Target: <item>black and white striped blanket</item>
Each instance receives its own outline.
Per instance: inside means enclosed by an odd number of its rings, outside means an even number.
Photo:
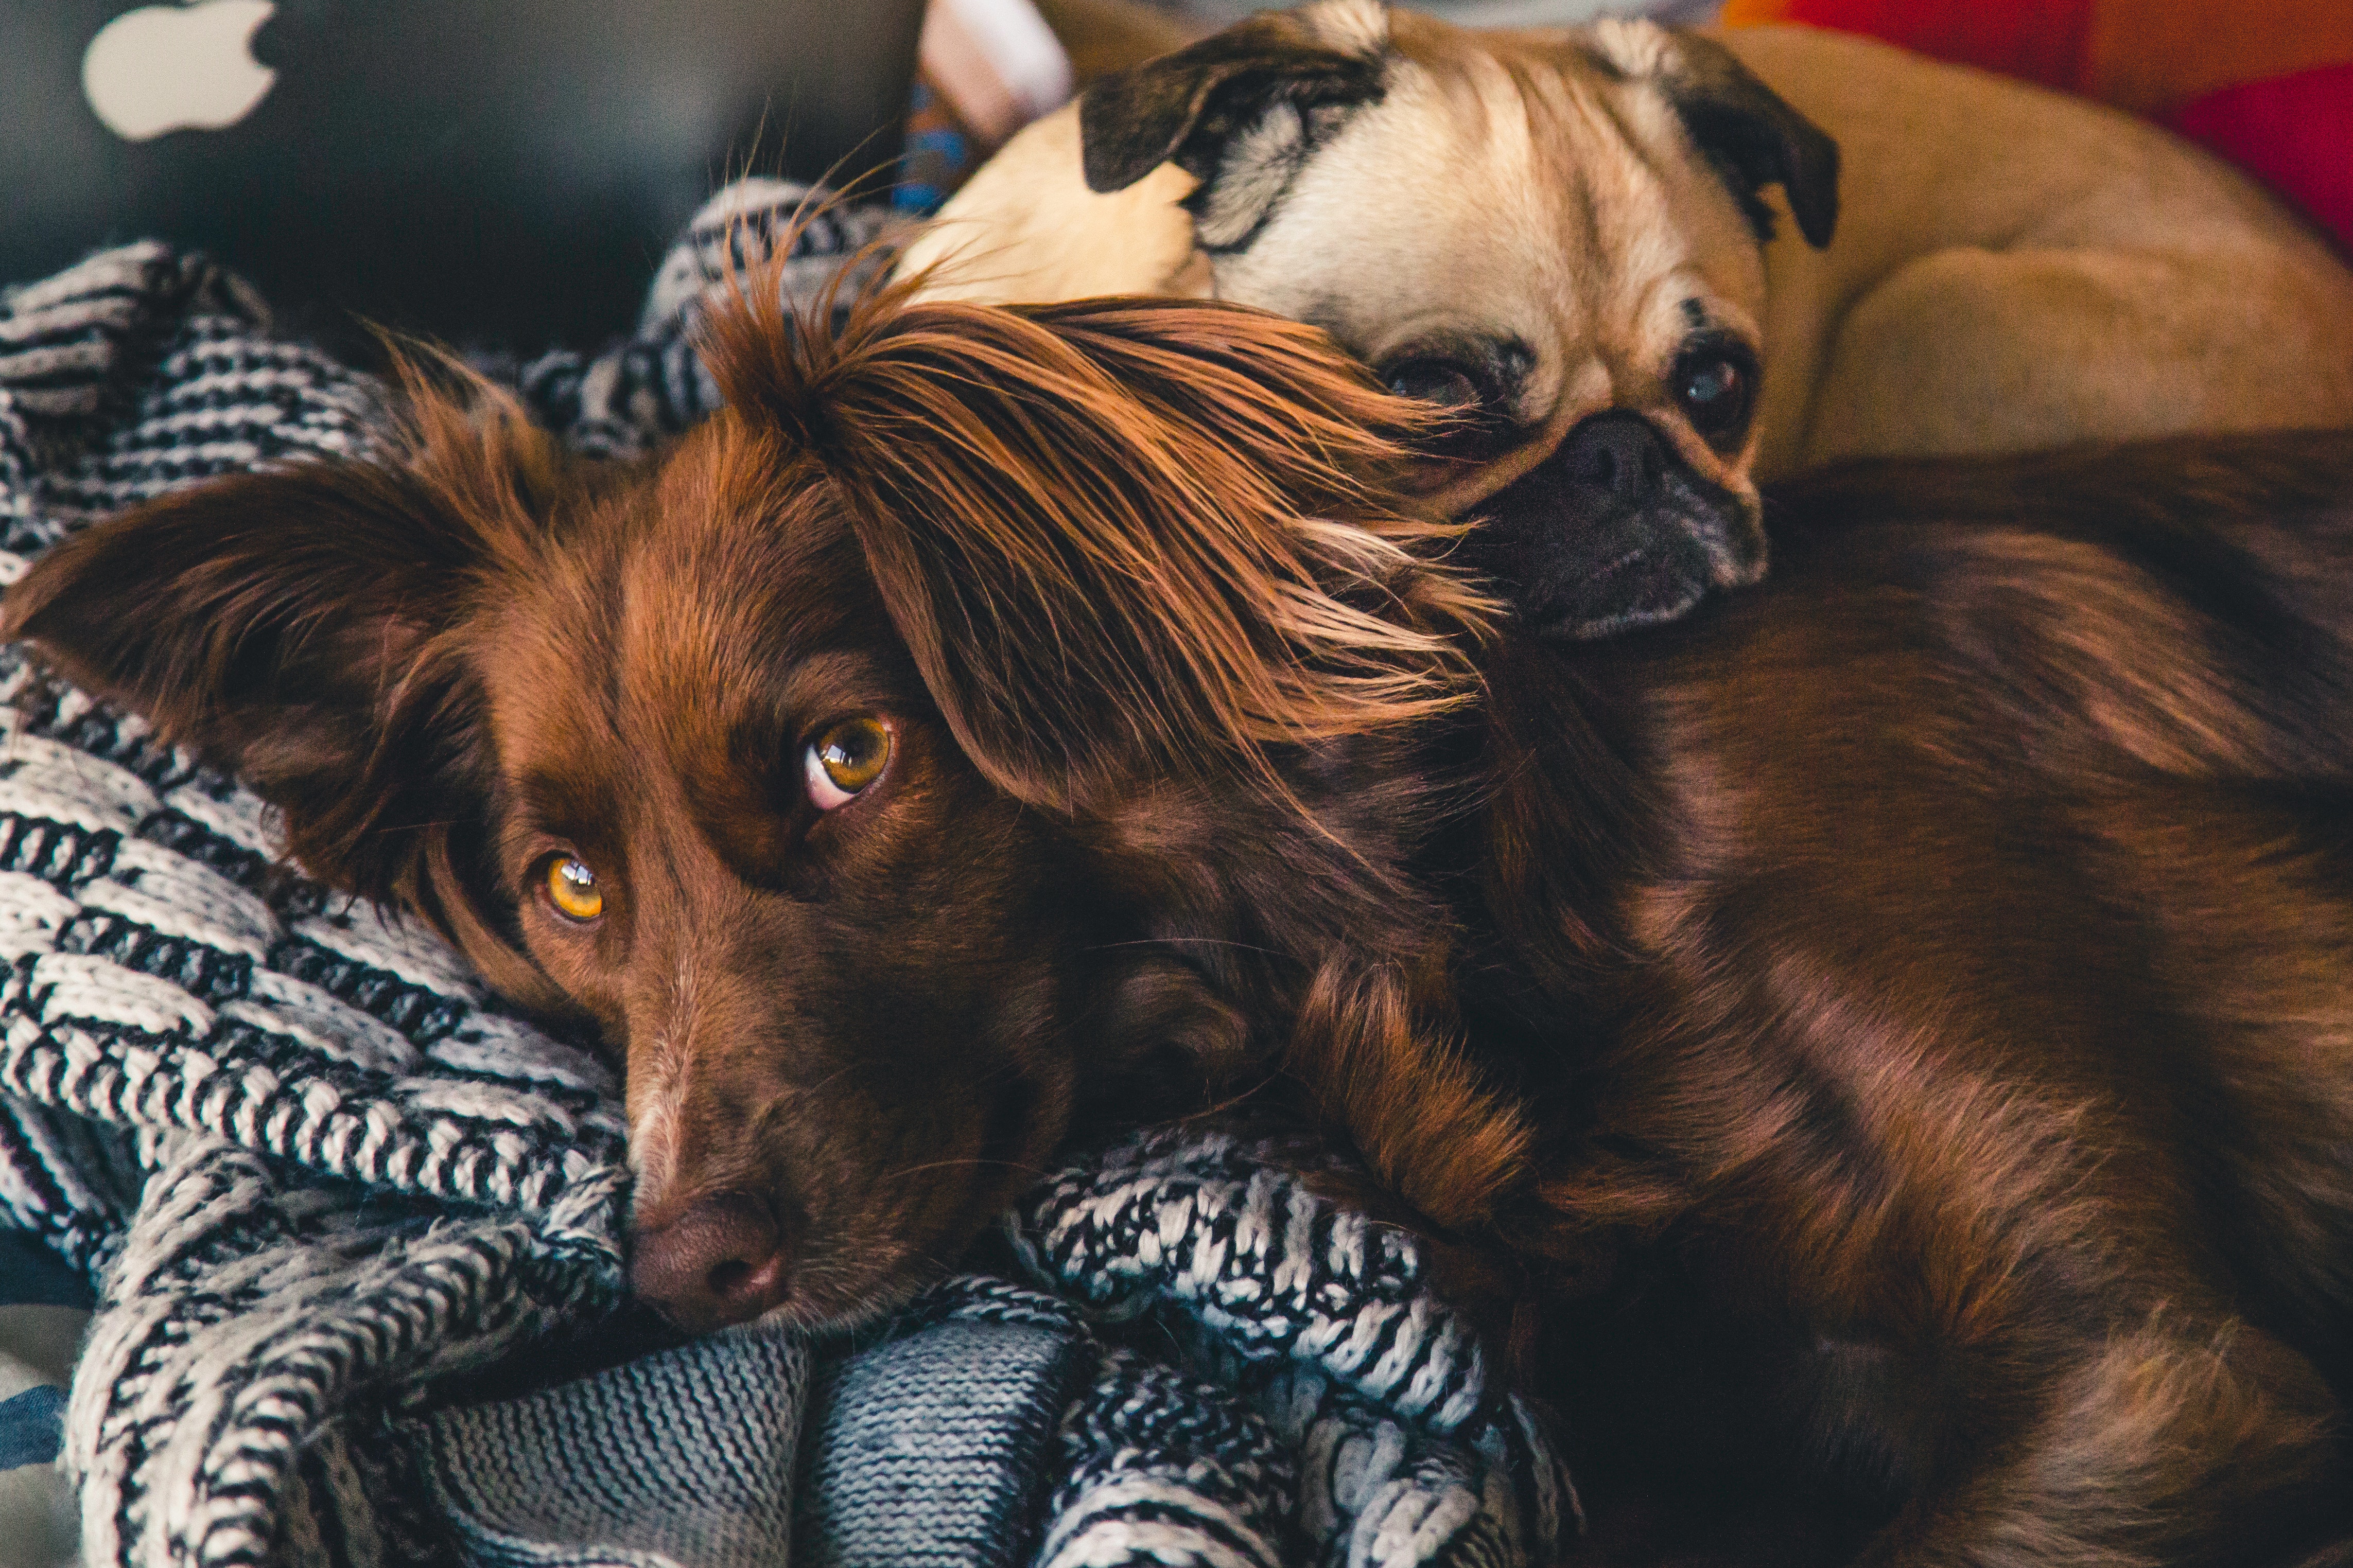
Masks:
[[[1574,1494],[1528,1413],[1488,1386],[1478,1348],[1422,1286],[1411,1243],[1313,1197],[1288,1173],[1218,1136],[1143,1138],[1071,1164],[1007,1219],[1028,1283],[969,1277],[935,1289],[881,1332],[814,1347],[754,1330],[601,1360],[629,1321],[618,1240],[628,1183],[614,1082],[596,1058],[510,1015],[439,942],[383,911],[338,900],[284,865],[260,803],[7,648],[0,658],[0,1218],[86,1275],[99,1297],[58,1430],[57,1401],[0,1400],[0,1503],[17,1480],[75,1488],[83,1560],[145,1568],[248,1565],[899,1563],[1502,1565],[1546,1559],[1573,1521]],[[54,279],[0,293],[0,578],[85,522],[175,486],[260,464],[375,450],[381,390],[364,375],[271,331],[262,302],[204,260],[145,244],[104,253]],[[722,193],[665,262],[636,335],[600,354],[555,353],[504,369],[542,419],[589,454],[641,452],[714,405],[690,339],[697,300],[803,194],[755,180]],[[883,220],[854,210],[800,230],[787,287],[815,289]],[[53,1425],[47,1444],[6,1425],[20,1405]],[[12,1367],[8,1288],[0,1282],[0,1382]]]

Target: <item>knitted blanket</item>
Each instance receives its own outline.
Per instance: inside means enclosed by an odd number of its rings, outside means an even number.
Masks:
[[[1478,1346],[1424,1287],[1411,1241],[1313,1197],[1293,1175],[1229,1136],[1156,1134],[1074,1159],[1005,1221],[1026,1281],[966,1275],[857,1338],[807,1342],[757,1326],[681,1344],[649,1330],[625,1297],[626,1131],[607,1068],[503,1009],[446,945],[392,913],[336,898],[286,864],[260,802],[10,648],[0,649],[0,1220],[85,1277],[98,1298],[68,1395],[0,1388],[0,1480],[76,1489],[80,1554],[90,1564],[251,1565],[902,1563],[1503,1565],[1546,1559],[1575,1521],[1575,1496],[1530,1412],[1489,1385]],[[369,377],[271,332],[264,303],[206,260],[149,243],[103,253],[53,279],[0,293],[0,580],[87,521],[176,486],[257,465],[375,451],[385,407]],[[885,221],[855,209],[789,231],[797,188],[748,180],[714,199],[664,262],[636,334],[608,350],[492,366],[568,444],[593,455],[639,453],[716,405],[691,339],[703,292],[793,231],[786,288],[813,291]],[[0,1378],[25,1361],[4,1336],[36,1273],[0,1246]],[[0,1564],[47,1552],[11,1535]]]

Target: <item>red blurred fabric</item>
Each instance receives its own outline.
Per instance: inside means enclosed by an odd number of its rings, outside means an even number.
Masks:
[[[2226,89],[2194,101],[2166,118],[2178,132],[2242,165],[2300,203],[2349,250],[2353,250],[2353,63],[2324,67]]]
[[[1968,0],[1967,4],[1923,4],[1921,0],[1767,0],[1767,4],[1727,7],[1726,22],[1774,19],[1810,24],[1877,37],[1939,58],[2022,77],[2049,86],[2073,89],[2084,80],[2094,0]]]

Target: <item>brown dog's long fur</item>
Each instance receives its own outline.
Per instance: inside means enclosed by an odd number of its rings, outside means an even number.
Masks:
[[[1367,1148],[1425,1211],[1454,1221],[1519,1158],[1521,1129],[1481,1097],[1455,1054],[1443,908],[1407,870],[1447,787],[1409,764],[1416,731],[1468,700],[1485,602],[1416,556],[1450,535],[1398,510],[1380,484],[1415,414],[1367,386],[1311,331],[1235,308],[1106,302],[1021,313],[867,299],[838,332],[750,303],[713,323],[713,363],[731,405],[656,461],[623,470],[569,465],[495,392],[435,373],[409,376],[406,451],[391,466],[322,462],[229,479],[153,503],[58,546],[10,593],[6,631],[37,640],[67,673],[244,774],[282,813],[293,855],[331,883],[411,907],[461,945],[497,987],[540,1010],[586,1017],[627,1055],[640,1261],[773,1233],[790,1278],[757,1301],[818,1321],[876,1310],[937,1270],[1027,1182],[1086,1104],[1127,1116],[1195,1109],[1286,1058],[1366,1120],[1401,1078],[1464,1112],[1409,1146]],[[803,756],[831,722],[871,712],[896,728],[891,769],[838,812],[811,804]],[[597,868],[607,908],[593,929],[559,921],[541,890],[546,866],[567,855]],[[742,1313],[667,1272],[640,1281],[690,1324]]]
[[[1865,1563],[2274,1562],[2309,1531],[2346,1529],[2344,1397],[2353,1385],[2353,457],[2338,435],[1852,470],[1782,494],[1776,581],[1682,632],[1566,658],[1518,642],[1489,659],[1492,800],[1481,855],[1495,941],[1462,996],[1486,1059],[1540,1125],[1531,1193],[1506,1207],[1525,1255],[1616,1256],[1618,1272],[1535,1285],[1549,1339],[1540,1375],[1643,1489],[1682,1477],[1672,1517],[1806,1494],[1868,1536]]]
[[[1767,1498],[1815,1521],[1782,1552],[1915,1564],[2277,1562],[2343,1521],[2345,1397],[2353,1384],[2353,438],[2316,437],[1848,474],[1783,497],[1774,583],[1678,628],[1568,653],[1509,637],[1384,488],[1415,418],[1305,330],[1224,306],[1103,302],[1011,313],[868,300],[839,336],[750,307],[716,330],[727,412],[638,468],[571,468],[489,394],[413,385],[415,440],[398,465],[291,468],[176,495],[61,544],[8,594],[5,629],[256,781],[311,870],[433,920],[512,995],[593,1020],[628,1057],[641,1285],[688,1324],[775,1310],[814,1322],[872,1312],[942,1268],[1080,1118],[1168,1112],[1281,1073],[1335,1121],[1583,1440],[1605,1498],[1664,1492],[1675,1519]],[[802,777],[812,740],[860,715],[891,730],[888,767],[828,809]],[[538,889],[554,856],[595,868],[606,912],[567,927]]]

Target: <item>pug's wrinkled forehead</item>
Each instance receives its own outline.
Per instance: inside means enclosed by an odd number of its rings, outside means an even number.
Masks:
[[[1261,16],[1089,88],[1076,119],[1086,198],[1049,214],[1093,220],[1098,244],[1072,246],[1098,272],[1162,279],[1146,287],[1212,293],[1321,326],[1394,391],[1452,412],[1428,444],[1417,480],[1435,511],[1477,519],[1462,553],[1538,636],[1582,641],[1679,619],[1714,592],[1753,584],[1766,572],[1768,548],[1755,479],[1766,287],[1762,246],[1779,217],[1820,247],[1835,222],[1837,147],[1710,38],[1632,21],[1545,33],[1476,33],[1359,0]],[[1117,196],[1159,184],[1162,207]],[[1052,221],[1031,225],[1044,250],[1056,244]],[[1187,232],[1170,247],[1167,216]]]
[[[1185,202],[1219,294],[1322,325],[1400,391],[1460,404],[1533,435],[1611,406],[1669,416],[1724,464],[1746,447],[1765,286],[1759,243],[1775,221],[1762,191],[1778,184],[1805,237],[1825,244],[1835,216],[1836,147],[1710,39],[1619,21],[1576,32],[1476,34],[1359,0],[1262,16],[1091,89],[1081,108],[1085,179],[1096,192],[1117,190],[1173,162],[1198,180]],[[1747,381],[1736,406],[1705,407],[1725,353]]]

